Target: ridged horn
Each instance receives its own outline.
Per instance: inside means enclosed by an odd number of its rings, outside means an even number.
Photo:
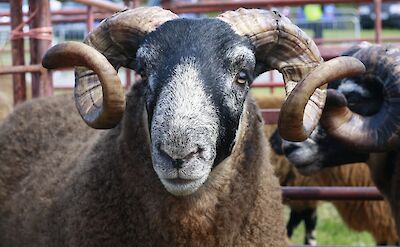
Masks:
[[[365,45],[352,55],[362,61],[366,67],[366,73],[360,76],[352,78],[354,82],[375,83],[379,83],[382,87],[383,101],[381,107],[376,114],[369,116],[363,116],[353,112],[343,103],[339,104],[338,102],[343,102],[344,95],[337,91],[330,91],[328,97],[328,102],[321,119],[321,124],[328,132],[331,135],[345,143],[359,150],[372,151],[386,151],[400,147],[400,48],[389,45]]]
[[[281,110],[279,125],[279,129],[281,136],[285,139],[293,141],[303,141],[308,137],[316,126],[320,118],[325,101],[326,93],[324,84],[327,83],[329,78],[341,78],[349,74],[358,73],[362,72],[362,65],[358,62],[354,63],[354,59],[347,62],[348,58],[341,59],[352,66],[346,68],[336,69],[332,67],[341,63],[339,62],[333,63],[326,65],[321,69],[325,72],[324,77],[317,75],[320,70],[310,76],[309,73],[322,64],[323,60],[316,45],[310,37],[288,19],[277,12],[257,9],[239,9],[235,11],[229,11],[221,14],[218,18],[228,23],[236,33],[249,38],[255,47],[257,62],[267,65],[267,69],[277,69],[283,74],[286,93],[288,97]],[[291,100],[290,98],[294,97],[294,93],[299,95]]]
[[[83,43],[71,41],[54,46],[47,51],[43,59],[42,63],[45,68],[51,69],[78,66],[84,66],[92,69],[102,84],[101,85],[103,93],[102,97],[93,97],[96,95],[87,94],[84,102],[76,102],[79,112],[86,123],[93,128],[113,128],[120,120],[125,108],[125,102],[124,91],[122,87],[121,82],[114,67],[107,61],[106,57],[95,49]],[[84,105],[83,103],[88,103],[91,105]]]
[[[351,57],[337,57],[321,64],[317,67],[304,78],[304,80],[297,84],[282,106],[278,125],[280,133],[285,133],[285,139],[290,139],[294,141],[302,141],[308,138],[320,120],[321,113],[320,111],[325,106],[320,103],[325,101],[318,88],[328,82],[346,77],[357,75],[366,71],[364,66],[358,59],[351,59]],[[331,73],[336,71],[336,73]]]
[[[75,64],[68,62],[68,66],[85,66],[75,68],[75,87],[74,92],[76,104],[79,112],[86,123],[91,127],[99,129],[111,128],[117,125],[122,117],[125,105],[125,98],[121,84],[113,80],[109,81],[107,76],[104,80],[99,73],[102,69],[102,66],[106,67],[110,66],[114,68],[114,72],[122,66],[127,68],[134,69],[136,53],[139,44],[148,33],[153,31],[166,21],[178,18],[178,16],[171,12],[158,7],[143,7],[121,11],[102,21],[98,27],[88,35],[84,42],[88,47],[92,47],[105,57],[101,63],[95,61],[82,62],[81,59],[91,59],[83,53],[75,52],[74,58]],[[58,58],[55,54],[51,54],[52,60],[46,60],[49,56],[42,62],[50,68],[65,67],[63,62],[57,62],[57,60],[66,62],[65,58],[72,58],[69,54],[69,50],[60,51],[61,48],[70,47],[64,45],[57,48]],[[113,87],[121,99],[117,100],[110,96],[109,93],[114,92],[107,89]],[[112,102],[117,102],[118,107],[108,104],[115,104]],[[95,65],[100,67],[92,67],[89,65]],[[95,58],[102,57],[96,54]],[[102,63],[108,63],[108,65],[103,65]]]

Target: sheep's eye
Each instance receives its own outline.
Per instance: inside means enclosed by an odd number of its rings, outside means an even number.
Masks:
[[[241,71],[237,74],[236,79],[236,83],[240,84],[244,84],[243,85],[247,83],[249,80],[248,74],[244,71]]]
[[[148,77],[144,70],[140,70],[138,73],[141,77],[141,79],[145,81],[146,79],[147,81]]]

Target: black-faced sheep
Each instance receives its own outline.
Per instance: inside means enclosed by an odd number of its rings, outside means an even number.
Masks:
[[[276,128],[276,125],[264,125],[264,132],[269,139],[272,150],[270,158],[276,174],[282,186],[374,186],[371,177],[370,171],[365,163],[361,163],[326,169],[312,176],[305,176],[299,173],[283,154],[282,141]],[[387,201],[355,201],[334,201],[332,202],[342,218],[345,224],[351,229],[357,231],[367,231],[372,235],[378,245],[392,245],[396,244],[398,239],[395,224]],[[291,211],[287,227],[287,231],[289,238],[297,224],[304,220],[306,233],[304,244],[315,243],[314,233],[317,217],[316,213],[317,201],[312,200],[304,201],[293,200],[284,202],[289,206]],[[255,96],[256,101],[260,108],[264,109],[273,108],[280,108],[284,101],[284,97],[272,95],[268,96]]]
[[[308,140],[299,143],[283,142],[284,153],[298,169],[304,173],[312,173],[318,171],[322,168],[357,162],[366,162],[370,168],[373,180],[378,188],[389,201],[395,218],[398,235],[400,231],[399,191],[400,169],[398,128],[399,124],[400,92],[400,49],[391,45],[372,45],[365,42],[347,51],[347,55],[351,55],[361,60],[366,66],[367,72],[361,76],[344,79],[332,84],[334,88],[329,90],[327,103],[321,121],[321,126],[317,128]]]
[[[84,43],[72,42],[55,46],[46,53],[43,63],[46,68],[81,66],[76,69],[75,103],[81,116],[90,127],[109,130],[93,130],[81,123],[68,98],[53,98],[37,100],[19,107],[0,130],[0,241],[3,246],[262,246],[285,246],[285,232],[283,224],[280,188],[268,160],[268,145],[262,132],[263,125],[257,108],[248,93],[257,65],[264,65],[265,69],[278,69],[283,73],[288,86],[288,93],[300,93],[304,97],[295,97],[286,104],[286,120],[305,114],[296,124],[298,130],[290,130],[290,135],[307,133],[318,121],[324,102],[324,92],[317,88],[328,80],[361,72],[364,68],[358,60],[345,58],[323,64],[314,42],[287,19],[276,12],[243,9],[226,12],[217,18],[196,20],[180,19],[169,11],[154,7],[129,10],[117,13],[104,21],[86,39]],[[133,86],[126,99],[116,71],[121,66],[134,69],[142,75],[142,81]],[[300,105],[307,108],[291,112]]]
[[[389,205],[386,201],[365,201],[356,200],[352,201],[332,201],[343,221],[350,229],[357,231],[366,231],[370,233],[378,245],[393,245],[397,243],[398,239],[396,231],[396,226]],[[318,173],[308,176],[304,176],[296,172],[298,179],[305,177],[309,179],[310,186],[375,186],[372,180],[370,171],[368,167],[365,163],[358,163],[354,164],[328,168],[323,170]],[[282,141],[277,131],[272,136],[270,140],[273,151],[271,157],[281,153],[283,158]],[[290,166],[295,169],[285,157],[280,163],[281,165],[286,162],[285,166]]]

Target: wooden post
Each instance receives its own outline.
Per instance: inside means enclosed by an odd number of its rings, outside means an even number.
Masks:
[[[49,0],[29,0],[29,11],[30,15],[36,14],[30,23],[30,30],[36,29],[38,34],[41,37],[30,37],[30,44],[31,64],[40,64],[43,56],[47,50],[51,45],[51,34],[45,30],[51,28],[51,15],[50,11]],[[43,69],[42,73],[32,73],[32,97],[47,96],[53,94],[53,90],[52,79],[51,74],[47,71]]]
[[[26,88],[25,73],[20,73],[16,74],[13,74],[13,96],[14,104],[18,104],[26,100]],[[25,65],[24,52],[24,41],[23,37],[14,37],[11,42],[12,56],[12,65]],[[22,5],[22,0],[14,0],[10,2],[11,4],[10,8],[11,20],[11,29],[13,30],[17,28],[21,24],[23,20]]]

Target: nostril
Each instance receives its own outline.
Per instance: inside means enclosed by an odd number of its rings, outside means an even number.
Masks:
[[[182,168],[182,166],[184,162],[182,159],[176,159],[178,160],[173,160],[173,164],[174,168],[178,169]]]
[[[183,159],[184,160],[189,160],[193,158],[194,156],[199,155],[202,151],[203,150],[199,147],[197,147],[195,148],[186,155]]]
[[[190,149],[188,148],[181,148],[173,147],[170,145],[160,145],[158,149],[159,149],[160,155],[164,157],[167,160],[171,162],[173,167],[179,169],[183,167],[183,164],[187,161],[192,159],[198,156],[202,153],[203,149],[198,146],[196,146]]]
[[[162,148],[159,148],[161,156],[163,156],[166,162],[170,162],[175,169],[179,169],[182,168],[183,163],[184,163],[183,159],[176,159],[173,157],[171,156],[173,155],[167,152]]]

